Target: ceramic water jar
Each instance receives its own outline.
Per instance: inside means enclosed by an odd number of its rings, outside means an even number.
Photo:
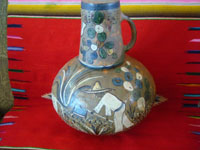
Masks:
[[[121,13],[120,8],[120,2],[117,0],[99,1],[101,0],[83,0],[81,4],[82,18],[81,37],[79,55],[65,64],[61,69],[55,78],[52,88],[52,95],[51,93],[54,108],[61,118],[69,125],[74,128],[83,132],[96,135],[113,134],[126,130],[134,126],[144,118],[150,110],[155,100],[155,84],[151,75],[143,65],[135,59],[125,55],[126,51],[133,47],[136,40],[136,29],[134,23],[126,16]],[[121,20],[127,20],[131,28],[132,39],[128,45],[123,45],[121,33]]]

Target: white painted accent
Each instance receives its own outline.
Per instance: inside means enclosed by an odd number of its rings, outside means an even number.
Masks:
[[[123,119],[123,125],[127,128],[128,128],[134,125],[128,118],[125,114],[124,112]]]
[[[145,101],[144,97],[140,97],[137,101],[137,106],[140,111],[145,111]]]
[[[114,95],[110,93],[106,93],[99,102],[97,106],[94,109],[95,112],[99,113],[103,107],[104,105],[105,107],[105,114],[106,116],[110,116],[112,115],[111,111],[115,112],[114,113],[114,118],[115,132],[119,132],[123,130],[123,125],[127,128],[133,125],[133,124],[128,118],[124,112],[125,110],[125,104],[119,99]]]
[[[123,85],[125,89],[131,92],[131,90],[132,92],[134,88],[133,87],[130,82],[126,81],[124,81]]]
[[[119,110],[116,112],[115,111],[114,118],[115,131],[116,132],[114,133],[119,132],[123,130],[123,124],[122,120],[123,122],[123,117],[125,109],[125,105],[123,105],[123,107]]]
[[[96,25],[95,27],[95,31],[98,33],[102,33],[104,30],[104,28],[100,25]]]
[[[77,86],[78,86],[87,81],[90,80],[98,78],[103,78],[103,76],[98,76],[94,77],[87,78],[84,80],[79,82]]]
[[[82,22],[81,35],[82,36],[85,28],[86,26],[87,25],[83,22]]]
[[[82,72],[84,68],[82,69],[81,69],[75,73],[73,75],[68,81],[68,82],[64,88],[63,96],[64,100],[63,106],[64,104],[66,107],[69,103],[69,102],[68,100],[66,105],[65,105],[65,101],[66,101],[65,97],[64,97],[66,93],[66,89],[68,86],[68,85],[73,78],[75,76],[81,72]]]
[[[113,49],[108,49],[107,52],[108,55],[112,55],[114,51]]]
[[[143,78],[141,74],[137,72],[136,75],[136,79],[140,80],[144,79]]]
[[[121,70],[124,72],[129,72],[129,70],[125,67],[121,67]]]
[[[107,116],[111,116],[111,111],[114,111],[120,107],[122,103],[117,97],[109,93],[106,93],[102,98],[98,104],[95,108],[94,111],[98,113],[99,113],[103,106],[105,106],[106,112],[105,111],[106,115]]]
[[[128,61],[126,61],[127,65],[131,65],[132,64]]]
[[[62,70],[63,74],[62,82],[60,88],[60,94],[59,92],[61,101],[62,103],[63,101],[61,90],[62,89],[65,77],[65,70]]]
[[[54,108],[56,111],[57,113],[58,111],[57,101],[58,101],[56,97],[52,94],[51,97],[52,95],[52,100]]]
[[[98,47],[96,46],[98,45],[92,44],[91,47],[92,50],[95,51],[96,51]]]
[[[89,50],[89,47],[87,46],[83,46],[83,49],[87,51]]]

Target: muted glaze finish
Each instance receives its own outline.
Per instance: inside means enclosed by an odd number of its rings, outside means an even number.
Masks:
[[[52,98],[55,109],[64,121],[72,127],[84,132],[97,135],[118,133],[134,126],[144,118],[151,108],[155,98],[155,85],[152,77],[144,66],[136,60],[127,56],[123,64],[111,69],[95,70],[87,68],[80,64],[77,58],[75,58],[68,62],[59,72],[53,83],[52,92]]]
[[[55,79],[52,88],[52,99],[55,110],[67,124],[74,128],[83,132],[96,135],[113,134],[126,130],[134,126],[143,119],[150,110],[155,99],[155,85],[152,77],[145,67],[136,60],[127,56],[125,58],[125,52],[134,46],[136,38],[136,29],[134,23],[126,16],[121,13],[119,1],[110,0],[106,3],[101,1],[83,0],[81,5],[82,9],[82,15],[81,36],[79,56],[71,60],[60,70]],[[132,39],[128,45],[123,45],[121,33],[121,20],[127,20],[131,28]]]
[[[136,39],[136,31],[134,23],[126,16],[121,13],[119,0],[114,2],[102,3],[92,3],[82,2],[81,7],[82,24],[81,27],[81,39],[80,44],[79,59],[82,64],[88,67],[93,68],[108,68],[119,65],[123,62],[124,58],[124,53],[128,50],[133,47]],[[132,39],[128,46],[124,46],[122,38],[121,27],[121,20],[127,20],[131,27],[132,35]]]

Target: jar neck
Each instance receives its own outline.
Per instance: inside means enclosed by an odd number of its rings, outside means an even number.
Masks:
[[[92,3],[97,4],[104,3],[108,3],[119,2],[119,0],[81,0],[82,2],[87,3]]]

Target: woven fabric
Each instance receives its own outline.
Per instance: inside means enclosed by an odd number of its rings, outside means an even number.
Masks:
[[[190,42],[191,40],[200,38],[198,30],[188,30],[192,27],[199,27],[200,21],[181,21],[159,20],[140,20],[134,21],[138,32],[136,44],[127,54],[142,62],[149,70],[155,79],[158,93],[168,98],[168,101],[153,108],[149,115],[139,124],[129,131],[112,136],[93,136],[82,133],[73,129],[64,123],[54,111],[51,100],[40,98],[43,94],[51,92],[51,86],[54,78],[61,67],[69,60],[78,55],[80,38],[80,20],[72,19],[42,19],[20,18],[9,18],[7,23],[11,26],[8,29],[8,46],[13,47],[21,47],[20,51],[8,51],[9,61],[10,76],[12,88],[23,90],[13,92],[15,97],[15,105],[12,110],[6,116],[3,123],[0,127],[0,146],[31,147],[38,147],[50,149],[77,150],[81,149],[84,150],[142,150],[167,150],[171,149],[178,150],[195,150],[199,148],[199,135],[193,134],[195,130],[198,134],[199,128],[191,125],[198,125],[200,120],[187,117],[193,115],[198,115],[199,109],[195,107],[185,107],[185,104],[197,104],[198,101],[183,101],[189,98],[186,94],[198,94],[199,88],[195,86],[188,87],[187,83],[200,83],[199,75],[189,75],[186,73],[199,72],[199,68],[198,64],[185,64],[191,62],[198,62],[200,55],[187,53],[188,50],[195,50],[199,48],[199,42]],[[130,39],[130,29],[127,22],[123,22],[122,27],[124,42],[127,43]]]

